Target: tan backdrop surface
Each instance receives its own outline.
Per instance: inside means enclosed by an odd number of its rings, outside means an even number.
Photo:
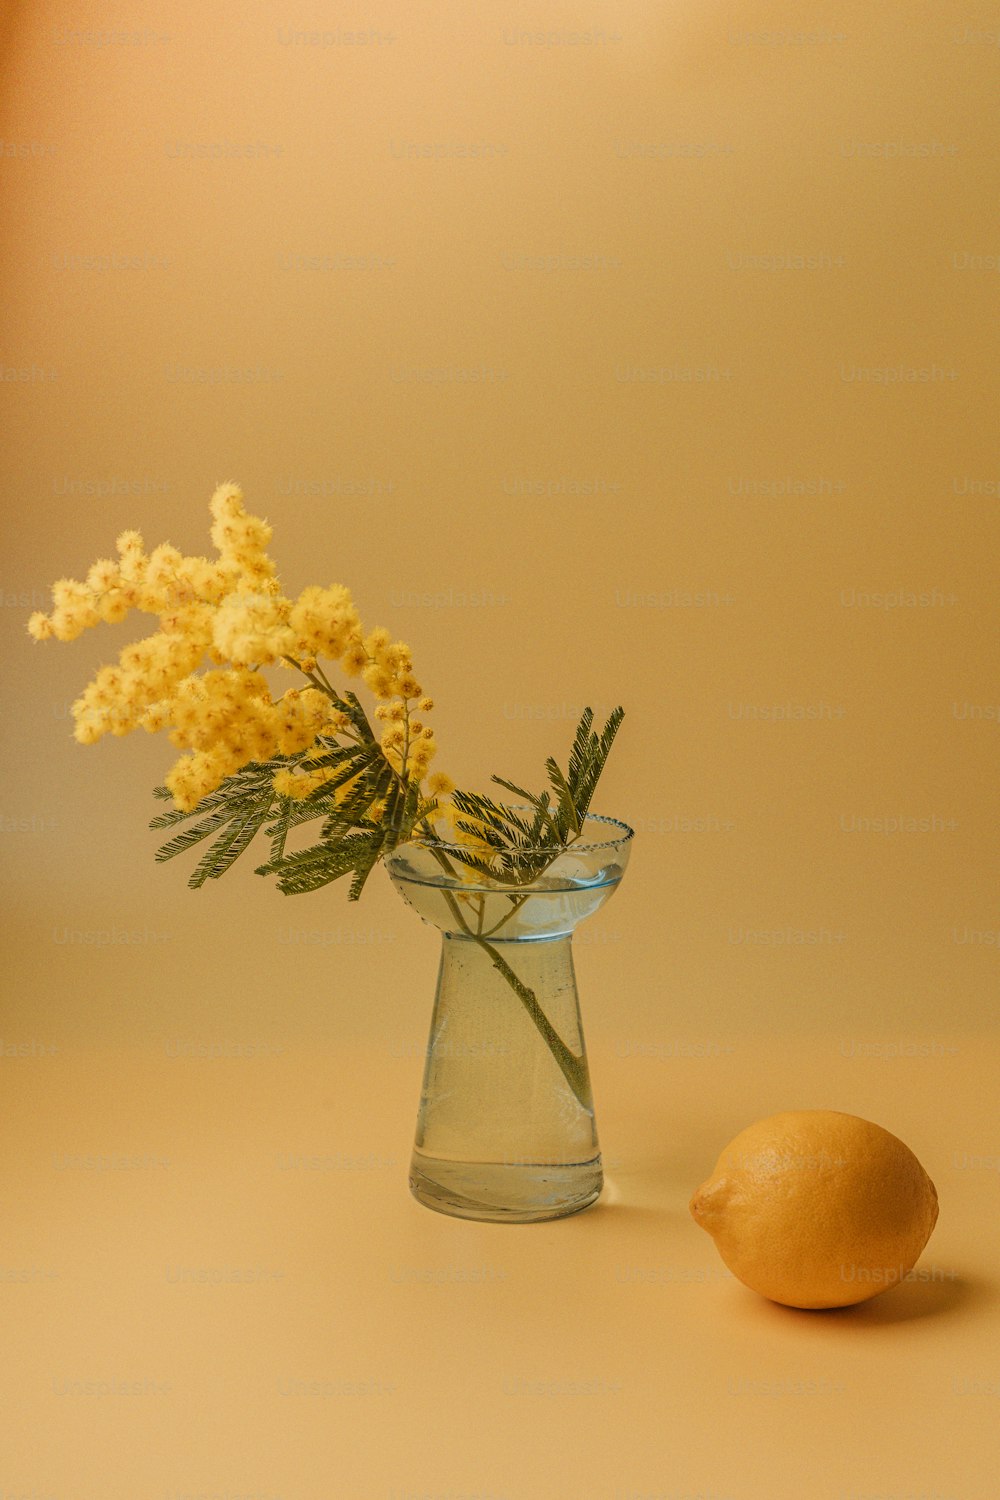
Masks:
[[[1,1032],[0,1498],[342,1500],[995,1500],[998,1173],[997,638],[997,12],[984,4],[464,4],[131,6],[41,0],[8,8],[2,60],[4,627],[6,954]],[[579,939],[578,966],[609,1185],[599,1206],[570,1221],[522,1228],[469,1225],[427,1213],[407,1195],[406,1174],[435,975],[436,945],[378,875],[358,908],[337,888],[287,901],[245,864],[198,894],[178,866],[154,866],[150,791],[174,757],[161,737],[74,745],[68,706],[132,627],[38,647],[23,628],[57,576],[80,576],[127,525],[193,553],[206,550],[210,492],[231,477],[272,524],[285,586],[348,582],[366,619],[407,638],[436,707],[441,769],[481,787],[492,772],[536,780],[545,754],[563,754],[581,706],[628,711],[598,804],[638,830],[624,888]],[[803,1315],[761,1301],[732,1281],[685,1206],[725,1141],[760,1114],[821,1106],[872,1117],[911,1144],[939,1187],[942,1219],[913,1280],[857,1312]]]

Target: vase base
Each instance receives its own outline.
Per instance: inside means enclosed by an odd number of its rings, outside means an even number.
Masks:
[[[496,1223],[528,1223],[560,1218],[588,1208],[599,1196],[604,1182],[600,1155],[588,1161],[568,1163],[474,1163],[433,1158],[415,1151],[410,1170],[410,1189],[416,1199],[427,1208],[455,1217]]]

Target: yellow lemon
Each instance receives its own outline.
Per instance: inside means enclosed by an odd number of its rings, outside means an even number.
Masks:
[[[741,1282],[773,1301],[800,1308],[830,1308],[864,1301],[898,1283],[915,1265],[939,1216],[936,1189],[916,1157],[904,1143],[876,1124],[842,1112],[817,1110],[780,1113],[754,1123],[735,1137],[723,1151],[709,1179],[695,1193],[689,1206],[696,1221],[712,1236],[725,1264]]]

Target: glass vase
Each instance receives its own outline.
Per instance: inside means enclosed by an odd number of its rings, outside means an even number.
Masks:
[[[533,861],[544,868],[523,883],[496,881],[464,866],[459,856],[469,847],[416,840],[398,847],[386,862],[392,881],[405,900],[443,936],[410,1175],[410,1190],[424,1206],[458,1217],[497,1222],[529,1222],[565,1216],[585,1208],[599,1197],[603,1176],[572,951],[574,929],[608,900],[623,877],[633,831],[617,820],[590,815],[564,853]]]

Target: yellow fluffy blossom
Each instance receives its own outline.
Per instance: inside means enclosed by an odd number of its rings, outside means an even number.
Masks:
[[[368,657],[360,637],[353,637],[349,643],[341,658],[341,666],[346,674],[353,677],[361,674],[368,664]]]
[[[287,623],[290,607],[288,601],[263,593],[234,594],[225,598],[216,611],[213,627],[213,643],[222,656],[235,664],[247,666],[272,664],[290,653],[295,645],[295,634]]]
[[[319,690],[311,689],[292,690],[284,694],[275,707],[274,723],[277,751],[282,754],[290,755],[309,748],[320,734],[332,735],[344,731],[349,721],[333,707],[328,697]]]
[[[290,769],[279,770],[272,779],[275,790],[287,797],[297,800],[303,799],[320,786],[331,780],[335,773],[333,769],[319,768],[311,772],[301,772]]]
[[[50,617],[41,611],[35,611],[30,617],[28,623],[28,630],[33,638],[40,641],[54,638],[54,629]]]
[[[34,640],[72,640],[97,624],[122,622],[134,610],[158,617],[159,630],[123,648],[115,665],[102,666],[73,705],[74,737],[83,745],[134,731],[165,732],[181,754],[165,780],[177,806],[189,811],[229,776],[251,762],[308,751],[321,736],[356,738],[350,722],[335,706],[319,659],[336,662],[348,677],[360,677],[378,700],[374,714],[385,726],[380,745],[399,777],[421,780],[436,750],[433,730],[411,715],[434,708],[415,678],[410,648],[381,627],[365,633],[349,590],[341,584],[306,587],[295,601],[283,596],[267,548],[273,532],[265,519],[247,513],[240,486],[230,481],[217,486],[210,503],[211,537],[218,557],[186,556],[168,542],[148,552],[141,532],[126,529],[116,538],[116,558],[98,558],[81,581],[63,577],[53,585],[51,612],[34,611],[27,624]],[[278,664],[298,666],[310,684],[274,699],[260,668]],[[277,771],[274,785],[287,796],[301,797],[330,777],[328,772],[298,772],[290,768]],[[453,788],[445,776],[431,781],[438,796]]]
[[[89,590],[94,594],[101,595],[116,587],[119,583],[120,573],[118,564],[109,559],[100,559],[92,565],[88,571],[86,583]]]
[[[359,619],[349,591],[341,585],[332,584],[328,589],[312,586],[305,589],[291,608],[288,623],[296,638],[294,655],[298,658],[323,656],[338,661],[352,639],[358,639],[360,632]]]

